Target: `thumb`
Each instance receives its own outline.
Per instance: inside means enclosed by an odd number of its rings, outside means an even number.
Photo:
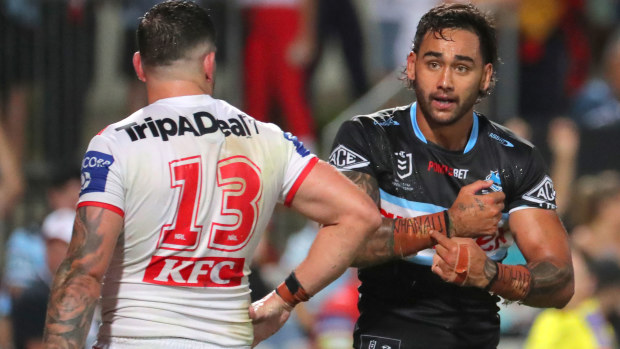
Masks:
[[[493,185],[493,181],[489,180],[477,180],[476,182],[472,183],[461,188],[461,192],[463,192],[471,194],[475,194],[481,190],[484,189],[491,187]]]

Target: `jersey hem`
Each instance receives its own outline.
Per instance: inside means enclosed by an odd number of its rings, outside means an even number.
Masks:
[[[319,160],[316,156],[315,158],[311,159],[298,177],[289,191],[286,197],[284,205],[289,208],[295,195],[301,185],[310,172],[318,162]]]
[[[116,213],[122,217],[124,217],[124,211],[116,206],[110,204],[94,201],[83,201],[85,202],[80,202],[77,206],[78,208],[88,206],[92,206],[104,208]]]

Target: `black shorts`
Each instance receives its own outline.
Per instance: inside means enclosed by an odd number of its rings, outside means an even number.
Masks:
[[[400,316],[388,313],[380,314],[366,314],[359,317],[354,330],[354,348],[359,349],[480,349],[496,349],[499,342],[499,315],[497,319],[497,330],[483,330],[473,321],[457,329],[404,319]]]

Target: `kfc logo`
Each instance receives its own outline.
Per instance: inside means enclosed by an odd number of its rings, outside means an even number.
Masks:
[[[211,257],[197,258],[171,256],[167,257],[159,256],[153,256],[150,263],[146,269],[143,281],[149,283],[173,286],[198,287],[231,287],[240,285],[243,275],[244,258],[238,258]]]

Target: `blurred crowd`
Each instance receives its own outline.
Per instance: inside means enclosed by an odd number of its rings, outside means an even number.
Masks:
[[[94,129],[123,118],[146,104],[144,86],[134,76],[131,60],[135,48],[134,35],[138,17],[158,0],[0,0],[0,348],[40,348],[50,281],[67,248],[80,187],[79,166],[86,144]],[[478,108],[491,119],[506,126],[541,149],[551,167],[559,212],[572,242],[576,287],[575,296],[566,308],[542,311],[517,304],[500,304],[504,338],[518,339],[526,348],[615,348],[620,330],[620,156],[613,154],[620,149],[620,0],[473,0],[496,17],[502,61],[496,93]],[[384,79],[393,79],[403,69],[419,17],[439,0],[201,0],[211,11],[219,33],[217,59],[222,72],[214,96],[238,101],[238,106],[259,120],[275,122],[324,158],[328,149],[320,149],[326,125],[336,120],[347,107],[363,99]],[[294,311],[294,320],[259,348],[351,348],[352,332],[357,313],[357,276],[353,268],[333,284]],[[303,258],[318,228],[294,215],[277,212],[256,257],[251,278],[253,300],[271,291]],[[97,89],[98,94],[116,96],[122,90],[120,99],[92,95],[99,78],[111,80],[100,72],[111,65],[114,84]],[[401,101],[397,93],[367,111],[404,104],[411,99],[412,91]],[[517,247],[510,249],[508,262],[524,263]],[[93,103],[99,97],[106,103]]]

